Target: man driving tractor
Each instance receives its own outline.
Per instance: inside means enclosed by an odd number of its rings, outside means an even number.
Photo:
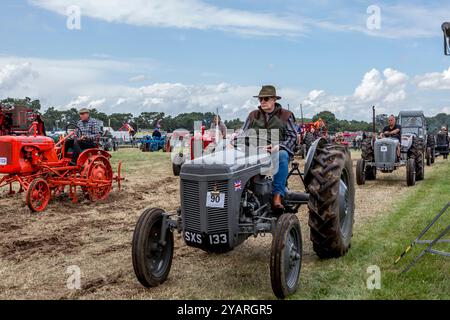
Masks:
[[[83,151],[88,149],[97,147],[97,143],[101,133],[100,125],[98,120],[90,117],[90,110],[84,108],[79,111],[80,120],[77,123],[77,127],[76,132],[77,136],[73,139],[67,141],[66,148],[72,147],[72,159],[68,165],[75,166],[77,163],[78,157]]]
[[[259,99],[260,105],[257,110],[252,111],[247,118],[242,129],[244,133],[251,129],[255,130],[257,134],[260,129],[264,129],[268,131],[273,130],[279,130],[279,138],[280,142],[276,145],[270,144],[265,148],[273,155],[278,154],[278,169],[276,173],[273,177],[273,193],[272,208],[277,211],[285,209],[281,201],[285,195],[286,183],[288,175],[288,165],[290,158],[294,156],[294,151],[297,141],[297,134],[295,128],[295,118],[292,112],[285,109],[276,101],[282,99],[277,94],[274,86],[263,86],[258,96],[253,97]]]
[[[382,133],[380,134],[380,138],[387,137],[393,138],[394,139],[398,139],[400,143],[399,144],[397,148],[397,156],[400,157],[400,153],[401,149],[400,150],[401,138],[401,125],[397,124],[396,123],[396,119],[394,115],[390,115],[388,121],[389,125],[384,127]]]

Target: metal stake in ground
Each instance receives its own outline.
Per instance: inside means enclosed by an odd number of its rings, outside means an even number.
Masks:
[[[420,240],[431,228],[441,217],[447,210],[450,206],[450,201],[438,214],[431,222],[403,252],[395,261],[394,264],[396,264],[417,244],[429,244],[407,267],[401,272],[404,273],[410,270],[426,253],[430,253],[443,256],[450,257],[450,253],[437,250],[433,249],[433,246],[437,243],[450,243],[450,239],[443,239],[450,231],[450,224],[433,240]]]

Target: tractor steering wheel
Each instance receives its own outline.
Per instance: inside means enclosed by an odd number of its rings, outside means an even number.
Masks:
[[[271,144],[269,140],[261,137],[240,137],[242,138],[238,138],[236,142],[237,142],[234,146],[234,148],[240,151],[242,151],[251,146],[251,142],[255,141],[259,141],[260,142],[265,140],[266,142],[266,146],[256,146],[256,147],[261,149],[265,149],[265,147]]]
[[[81,131],[79,127],[76,124],[70,123],[65,127],[66,135],[69,135],[70,132],[75,132],[75,134],[77,138],[81,138]]]

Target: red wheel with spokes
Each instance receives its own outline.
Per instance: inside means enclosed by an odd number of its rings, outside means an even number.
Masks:
[[[88,168],[86,177],[91,184],[94,184],[89,186],[84,189],[87,193],[90,200],[93,201],[105,200],[108,196],[112,188],[113,177],[113,173],[112,168],[108,159],[102,156],[95,156],[88,159]]]
[[[28,188],[26,195],[26,203],[30,210],[34,212],[41,212],[45,210],[51,197],[51,192],[48,183],[44,179],[40,178],[35,178],[31,183]]]

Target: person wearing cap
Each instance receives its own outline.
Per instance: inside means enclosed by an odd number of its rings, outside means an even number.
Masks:
[[[77,162],[79,156],[83,151],[88,149],[97,147],[97,142],[101,134],[101,130],[99,122],[95,119],[90,117],[90,113],[88,109],[84,108],[79,111],[80,120],[77,123],[76,135],[81,138],[77,138],[68,141],[67,147],[72,147],[72,159],[69,164],[75,166]]]
[[[273,155],[278,154],[278,169],[273,177],[272,208],[277,211],[284,210],[282,199],[285,195],[289,161],[294,155],[294,150],[297,143],[297,134],[295,128],[295,117],[293,113],[285,109],[277,102],[281,97],[277,95],[275,86],[267,85],[261,88],[259,95],[253,97],[259,99],[260,104],[257,110],[252,111],[247,118],[242,129],[243,133],[251,129],[255,130],[258,135],[260,129],[266,129],[268,138],[271,130],[279,130],[279,145],[270,144],[265,148]],[[268,143],[272,143],[270,140]]]

